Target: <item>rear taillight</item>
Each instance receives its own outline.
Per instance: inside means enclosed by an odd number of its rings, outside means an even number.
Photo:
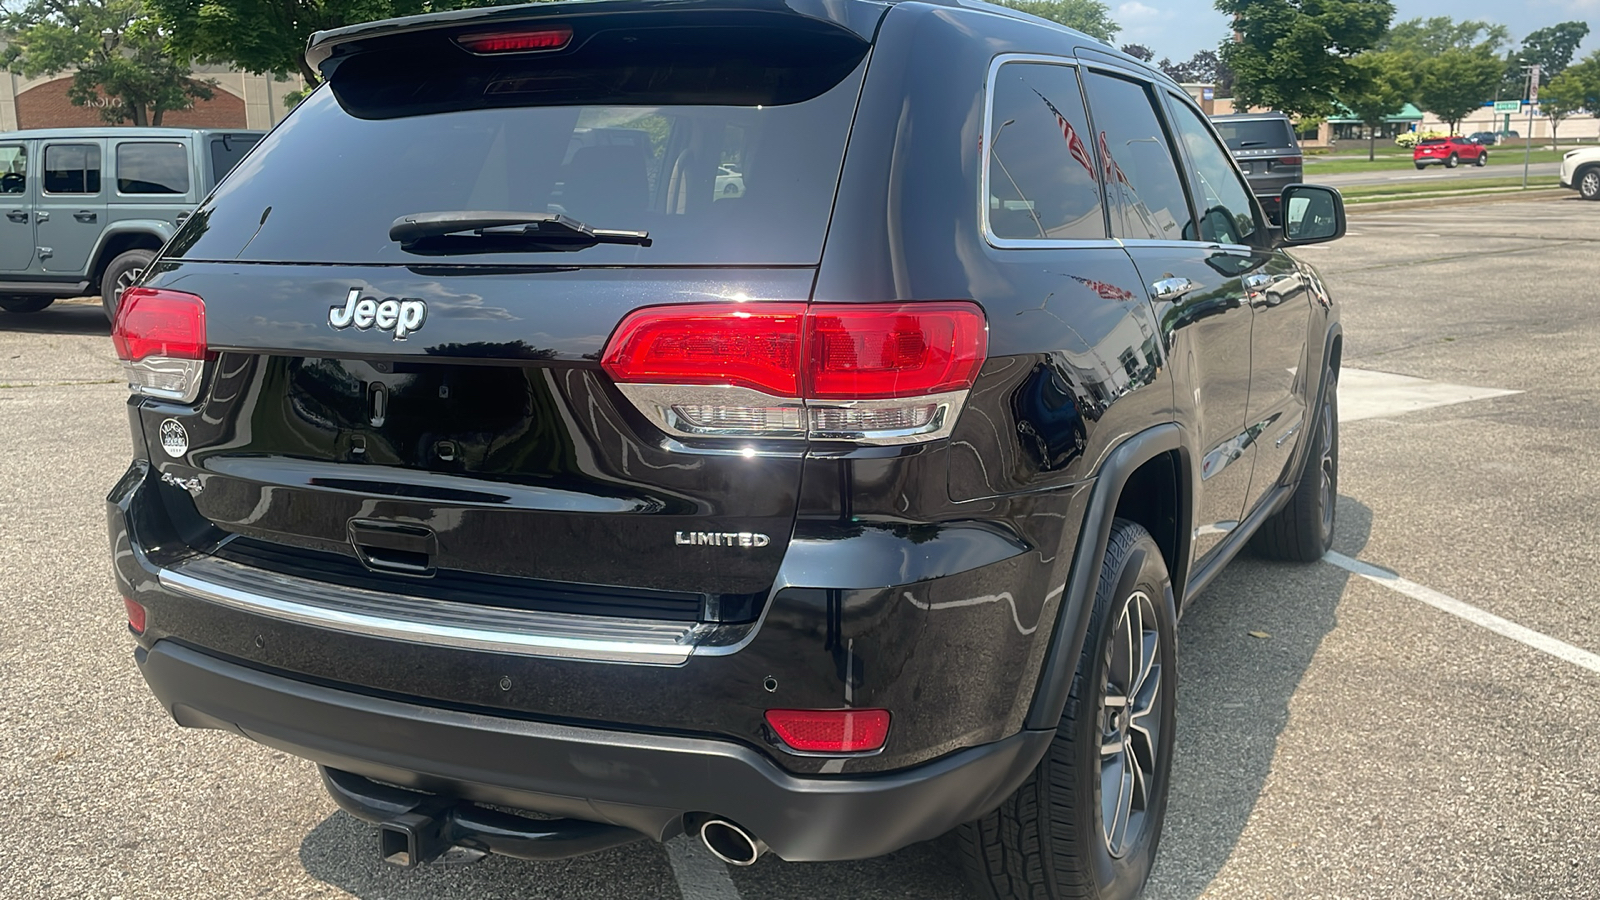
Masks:
[[[843,710],[785,710],[775,709],[766,711],[765,718],[781,741],[792,749],[805,752],[844,753],[873,751],[883,748],[890,722],[890,712],[881,709]]]
[[[563,26],[543,29],[491,32],[461,35],[456,38],[457,43],[468,51],[481,54],[518,53],[559,50],[566,47],[572,37],[572,28]]]
[[[146,610],[142,605],[127,597],[123,598],[127,619],[128,628],[135,634],[143,634],[146,628]]]
[[[1303,157],[1297,156],[1290,156],[1286,157],[1283,157],[1277,160],[1277,165],[1287,165],[1291,166],[1302,165],[1303,161]]]
[[[113,343],[118,357],[123,360],[130,388],[134,393],[191,403],[198,394],[205,361],[209,354],[206,339],[205,308],[202,298],[188,293],[134,286],[123,292],[112,330]]]
[[[948,434],[987,354],[987,328],[981,309],[968,301],[893,304],[718,303],[645,308],[625,317],[608,343],[601,365],[636,406],[666,431],[684,436],[722,438],[808,438],[890,444],[931,440]]]

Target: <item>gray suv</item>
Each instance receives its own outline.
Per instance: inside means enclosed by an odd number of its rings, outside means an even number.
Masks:
[[[1284,187],[1303,182],[1303,156],[1290,121],[1285,114],[1277,112],[1212,116],[1213,123],[1243,171],[1251,189],[1267,214],[1275,223],[1280,221],[1281,195]]]
[[[263,132],[152,128],[107,127],[29,130],[0,134],[0,310],[10,313],[40,312],[56,299],[100,293],[108,316],[114,315],[120,294],[216,184],[261,139]]]

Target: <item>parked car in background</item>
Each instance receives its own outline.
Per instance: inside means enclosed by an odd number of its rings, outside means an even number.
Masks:
[[[6,313],[30,313],[45,309],[56,299],[100,293],[108,317],[114,316],[120,292],[130,284],[214,186],[259,142],[263,132],[154,128],[105,127],[28,130],[0,134],[0,305]]]
[[[1489,146],[1495,145],[1499,141],[1499,136],[1496,132],[1488,131],[1482,131],[1469,134],[1465,140],[1482,145]]]
[[[1560,182],[1563,187],[1576,190],[1585,200],[1600,200],[1600,147],[1591,147],[1569,151],[1563,156],[1560,173]]]
[[[1284,113],[1271,112],[1213,116],[1212,121],[1242,169],[1253,192],[1271,219],[1276,223],[1280,218],[1280,197],[1284,187],[1303,182],[1303,155],[1290,121]]]
[[[1313,269],[1287,250],[1344,233],[1340,194],[1311,184],[1283,188],[1284,228],[1270,228],[1222,139],[1180,84],[1093,38],[1000,6],[860,0],[596,0],[431,14],[316,33],[306,58],[326,79],[201,207],[124,297],[112,334],[129,379],[132,459],[108,497],[109,548],[140,671],[179,725],[229,730],[318,763],[336,804],[375,825],[385,860],[418,866],[455,847],[547,860],[693,833],[726,862],[855,860],[952,832],[980,896],[996,900],[1137,897],[1154,862],[1173,770],[1178,614],[1246,543],[1267,557],[1315,563],[1331,546],[1338,486],[1339,309]],[[641,140],[570,136],[600,126],[649,133]],[[143,780],[182,786],[181,759]],[[230,803],[196,783],[192,802]],[[1316,578],[1282,566],[1270,578]]]
[[[1447,168],[1456,168],[1464,161],[1471,162],[1475,165],[1482,166],[1488,162],[1488,151],[1485,146],[1459,136],[1429,138],[1419,141],[1412,154],[1416,168],[1420,171],[1431,165],[1441,165]]]

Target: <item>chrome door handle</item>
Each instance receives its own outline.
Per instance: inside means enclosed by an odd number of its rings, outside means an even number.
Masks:
[[[86,210],[81,210],[73,214],[77,221],[84,223],[93,223],[97,221],[97,212]]]
[[[29,221],[29,212],[20,210],[13,210],[6,213],[8,219],[13,222],[26,223]]]
[[[1151,286],[1152,297],[1157,300],[1173,300],[1198,288],[1198,284],[1187,278],[1181,277],[1170,277],[1154,282]]]
[[[1247,290],[1256,291],[1262,290],[1269,286],[1275,281],[1274,277],[1266,274],[1256,273],[1244,276],[1243,281],[1244,286]]]

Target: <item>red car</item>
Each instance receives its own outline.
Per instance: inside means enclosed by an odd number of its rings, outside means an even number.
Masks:
[[[1473,142],[1459,136],[1453,136],[1445,138],[1430,138],[1419,141],[1415,147],[1413,157],[1416,168],[1420,170],[1434,164],[1443,165],[1447,168],[1455,168],[1464,161],[1470,161],[1479,166],[1486,165],[1488,158],[1488,150],[1486,145]]]

